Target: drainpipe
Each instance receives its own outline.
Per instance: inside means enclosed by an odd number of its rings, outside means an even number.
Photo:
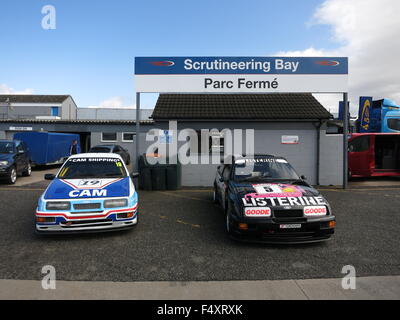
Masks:
[[[314,125],[317,130],[317,143],[316,147],[317,151],[316,150],[317,155],[316,162],[316,184],[319,185],[320,183],[319,179],[320,175],[319,170],[320,172],[320,129],[323,123],[324,122],[320,120],[318,123],[314,124]]]

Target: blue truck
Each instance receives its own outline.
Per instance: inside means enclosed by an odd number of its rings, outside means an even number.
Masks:
[[[80,138],[79,134],[60,133],[48,132],[22,132],[14,134],[14,139],[23,141],[28,147],[30,151],[32,163],[34,165],[47,165],[65,162],[63,161],[70,156],[71,150],[71,146],[74,140],[78,142],[77,148],[79,153],[80,147]]]
[[[373,102],[372,97],[360,97],[359,111],[358,122],[358,132],[361,133],[373,132],[378,133],[400,133],[400,106],[391,100],[387,99],[383,99],[374,101]]]
[[[388,99],[384,99],[373,101],[371,97],[360,97],[359,104],[359,113],[357,123],[357,133],[352,134],[349,139],[349,168],[349,177],[363,177],[386,176],[400,176],[400,106]]]

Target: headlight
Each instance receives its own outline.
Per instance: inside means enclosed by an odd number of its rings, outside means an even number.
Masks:
[[[7,161],[0,161],[0,165],[4,166],[8,165],[9,162]]]
[[[46,205],[46,210],[69,210],[70,208],[70,202],[47,202]]]
[[[111,200],[105,200],[104,203],[104,208],[109,208],[122,207],[126,207],[127,205],[127,199],[113,199]]]

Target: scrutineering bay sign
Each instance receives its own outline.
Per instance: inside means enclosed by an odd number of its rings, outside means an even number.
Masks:
[[[238,93],[299,92],[328,93],[347,92],[348,72],[348,57],[343,57],[135,57],[135,83],[137,92],[184,93]]]

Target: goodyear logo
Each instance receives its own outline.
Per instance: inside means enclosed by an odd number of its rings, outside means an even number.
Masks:
[[[361,132],[362,131],[367,131],[369,130],[370,122],[370,113],[371,101],[369,98],[365,98],[364,102],[362,105],[362,109],[360,119],[360,128],[362,128]]]

